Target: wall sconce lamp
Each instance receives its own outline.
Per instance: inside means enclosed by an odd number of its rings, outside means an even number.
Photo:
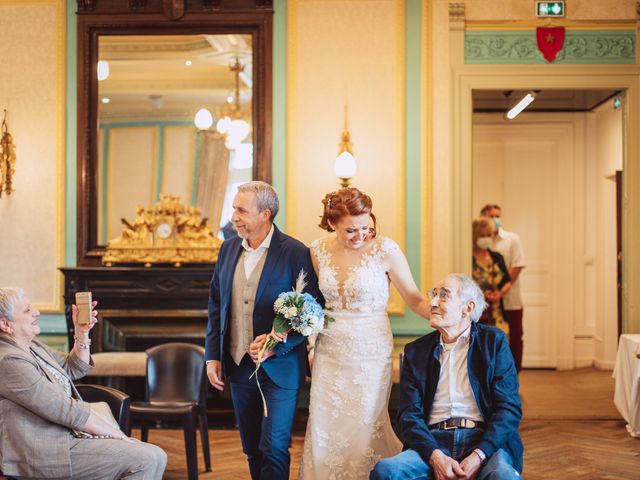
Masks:
[[[12,142],[12,137],[8,130],[6,119],[8,110],[4,109],[4,117],[1,128],[2,136],[0,140],[0,197],[2,196],[2,192],[5,191],[8,195],[14,191],[12,184],[15,171],[16,154],[15,153],[15,146]]]
[[[334,173],[340,180],[340,184],[342,188],[349,187],[351,178],[356,174],[356,165],[352,150],[353,144],[351,143],[350,134],[348,130],[348,116],[347,107],[345,104],[345,112],[344,129],[341,135],[341,140],[339,144],[339,148],[338,155],[334,163]]]

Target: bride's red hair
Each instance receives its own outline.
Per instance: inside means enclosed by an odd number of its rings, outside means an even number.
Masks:
[[[335,231],[329,222],[335,224],[342,218],[346,216],[357,216],[367,214],[372,218],[373,226],[370,231],[372,237],[376,237],[376,218],[372,211],[372,200],[368,195],[356,188],[352,187],[347,187],[337,191],[326,194],[322,202],[324,208],[319,227],[329,232]]]

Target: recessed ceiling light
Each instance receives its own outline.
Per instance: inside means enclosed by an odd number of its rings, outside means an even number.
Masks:
[[[185,66],[191,66],[193,62],[190,60],[186,60],[185,62]]]
[[[110,103],[110,98],[108,97],[103,97],[101,100],[103,104],[107,104]]]

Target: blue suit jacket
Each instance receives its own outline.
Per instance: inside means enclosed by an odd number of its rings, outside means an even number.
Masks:
[[[274,225],[274,231],[257,290],[253,315],[253,336],[271,332],[274,316],[273,304],[279,294],[292,289],[301,270],[306,272],[307,286],[305,290],[317,299],[323,306],[324,300],[318,288],[316,275],[311,263],[309,249],[302,243],[282,233]],[[222,362],[224,376],[231,376],[237,367],[229,354],[231,307],[231,295],[235,268],[242,250],[242,239],[237,236],[225,241],[221,247],[211,283],[208,307],[208,325],[206,334],[205,353],[206,360],[218,360]],[[291,331],[286,342],[280,343],[276,346],[275,355],[264,362],[261,367],[273,382],[282,388],[293,389],[299,388],[303,384],[307,369],[306,338]]]
[[[522,415],[520,398],[518,392],[519,385],[512,355],[505,335],[497,328],[474,323],[471,327],[470,343],[467,363],[470,383],[479,409],[485,419],[485,430],[482,440],[475,447],[481,449],[489,458],[497,449],[503,449],[510,455],[517,470],[522,471],[523,446],[518,431]],[[398,412],[399,425],[405,448],[415,450],[427,464],[434,449],[440,448],[427,426],[440,375],[440,332],[434,331],[406,345],[401,379],[401,394]]]

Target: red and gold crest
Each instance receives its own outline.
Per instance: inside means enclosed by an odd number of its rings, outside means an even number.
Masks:
[[[537,41],[538,47],[547,61],[550,62],[554,61],[558,52],[562,49],[565,36],[565,27],[538,27],[536,31]]]

